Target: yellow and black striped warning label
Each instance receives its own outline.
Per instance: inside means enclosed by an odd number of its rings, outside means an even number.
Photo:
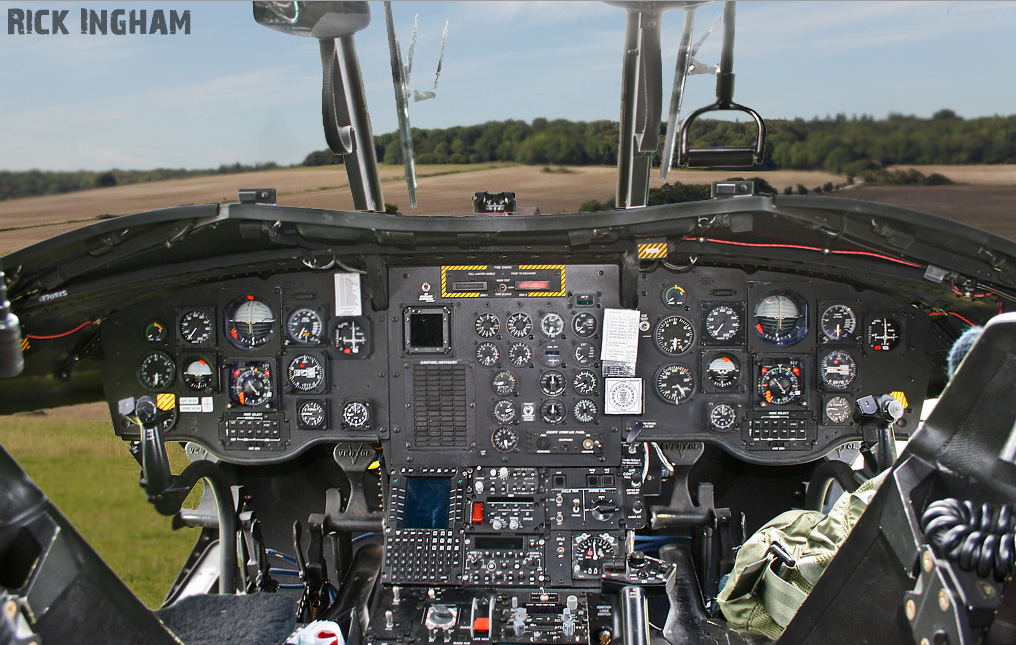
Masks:
[[[467,291],[457,292],[448,288],[448,273],[451,271],[483,271],[487,269],[487,265],[455,265],[451,266],[441,266],[441,298],[481,297],[484,293],[477,291]]]
[[[567,295],[566,272],[566,265],[539,264],[511,266],[507,265],[453,265],[441,267],[441,298],[482,298],[496,296],[535,297],[559,297]]]
[[[908,408],[908,402],[905,394],[901,391],[891,391],[891,396],[900,402],[904,408]]]
[[[176,395],[172,393],[160,393],[156,395],[156,405],[159,410],[164,411],[168,411],[173,410],[176,406]]]
[[[638,255],[639,259],[650,259],[663,258],[667,257],[668,246],[665,239],[655,239],[638,243]]]
[[[24,337],[21,341],[21,349],[22,351],[26,351],[30,348],[30,344],[28,339]]]
[[[554,291],[527,292],[528,297],[553,297],[566,295],[566,265],[520,265],[519,269],[523,271],[555,270],[559,272],[559,289]]]

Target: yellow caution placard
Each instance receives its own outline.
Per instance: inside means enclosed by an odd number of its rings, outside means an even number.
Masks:
[[[908,402],[905,394],[901,391],[895,391],[891,392],[891,396],[901,403],[904,408],[908,408]]]
[[[24,337],[21,341],[21,347],[22,351],[26,351],[30,348],[30,344],[28,339]]]
[[[567,295],[567,278],[565,265],[539,264],[541,265],[451,265],[441,267],[441,298],[531,297],[559,297]]]
[[[643,241],[638,244],[638,255],[639,259],[651,259],[666,258],[668,251],[667,239],[661,238]]]
[[[176,395],[172,393],[160,393],[156,395],[156,405],[159,410],[164,411],[169,411],[175,409],[176,405]]]

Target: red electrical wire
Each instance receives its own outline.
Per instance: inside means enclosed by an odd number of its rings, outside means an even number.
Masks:
[[[782,248],[806,250],[832,254],[837,255],[857,255],[873,257],[911,267],[918,268],[923,268],[921,265],[898,259],[893,257],[871,252],[861,251],[829,250],[817,247],[799,245],[768,243],[754,243],[740,242],[710,238],[691,238],[682,238],[686,241],[704,241],[712,243],[739,246],[761,248]]]
[[[70,335],[93,323],[93,321],[86,321],[77,327],[69,331],[62,333],[53,335],[43,336],[26,334],[25,337],[29,339],[38,340],[44,340],[60,338]]]
[[[963,316],[957,313],[953,312],[933,312],[928,315],[933,316],[950,315],[958,318],[964,322],[972,327],[977,326],[969,320]]]

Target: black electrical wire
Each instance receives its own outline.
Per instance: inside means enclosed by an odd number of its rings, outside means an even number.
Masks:
[[[1004,582],[1016,563],[1016,520],[1012,505],[977,504],[952,498],[932,502],[924,511],[921,521],[922,532],[935,548],[939,556],[957,564],[965,571],[975,571],[983,578],[993,575],[996,581]]]

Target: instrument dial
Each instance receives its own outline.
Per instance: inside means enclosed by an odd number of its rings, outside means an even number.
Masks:
[[[475,356],[477,361],[481,366],[488,367],[494,366],[500,358],[500,351],[494,343],[488,342],[483,342],[478,345],[476,349]]]
[[[555,342],[551,342],[542,346],[541,353],[541,360],[546,367],[558,367],[562,362],[562,344]]]
[[[740,330],[742,325],[741,316],[740,312],[728,305],[719,305],[714,307],[706,314],[705,321],[705,329],[708,335],[715,340],[720,341],[725,341],[730,340],[736,336]]]
[[[520,367],[528,365],[531,361],[533,356],[533,352],[530,346],[523,342],[515,342],[510,345],[508,351],[508,360],[513,366]]]
[[[847,351],[835,350],[825,355],[820,362],[820,374],[822,382],[831,389],[846,389],[852,384],[857,375],[857,364],[854,358]]]
[[[677,285],[668,285],[662,292],[662,299],[664,304],[670,308],[678,308],[684,305],[687,299],[687,293],[685,289]]]
[[[367,403],[363,401],[348,401],[343,405],[342,414],[342,420],[344,425],[353,429],[365,429],[369,427],[370,421],[370,409]]]
[[[164,341],[168,332],[163,324],[158,321],[152,321],[146,326],[145,333],[145,339],[149,342],[156,343]]]
[[[709,411],[709,421],[712,428],[717,431],[727,431],[732,429],[736,422],[736,411],[734,407],[727,403],[718,403]]]
[[[304,345],[321,344],[324,323],[320,313],[314,309],[306,307],[294,310],[287,318],[286,327],[287,334],[293,342]]]
[[[583,366],[591,365],[596,359],[596,348],[594,344],[587,342],[582,342],[577,345],[573,352],[573,356],[577,364]]]
[[[560,314],[554,312],[550,312],[543,315],[540,320],[540,330],[542,334],[548,338],[555,338],[561,335],[564,330],[565,326],[564,320]]]
[[[345,319],[338,322],[333,335],[333,344],[343,356],[350,357],[360,357],[366,355],[368,347],[367,329],[355,319]]]
[[[658,347],[663,353],[670,355],[679,355],[689,350],[694,341],[695,336],[693,324],[685,318],[680,316],[670,316],[660,321],[656,328],[655,335],[655,340]]]
[[[843,396],[836,396],[827,401],[825,407],[825,415],[830,422],[837,424],[842,424],[848,422],[852,417],[852,406],[850,400]]]
[[[259,363],[243,366],[235,366],[231,373],[230,384],[230,395],[232,401],[246,407],[254,407],[267,406],[271,402],[273,395],[273,386],[270,376],[270,371],[267,365]]]
[[[598,324],[596,318],[591,313],[583,312],[576,315],[572,320],[572,330],[579,338],[588,338],[594,335],[597,329]]]
[[[663,367],[658,371],[655,379],[656,391],[662,399],[676,405],[689,398],[694,391],[695,385],[694,375],[687,366],[676,364],[671,364]]]
[[[572,383],[573,387],[577,393],[583,396],[588,396],[594,393],[598,385],[598,379],[596,374],[589,370],[581,370],[574,375]]]
[[[213,325],[211,320],[206,312],[199,310],[193,310],[185,313],[180,319],[179,327],[181,339],[187,343],[194,345],[203,344],[209,341],[212,334]]]
[[[587,424],[594,421],[598,412],[597,403],[590,399],[580,399],[574,404],[572,413],[576,421],[583,424]]]
[[[893,349],[900,343],[901,337],[901,333],[900,324],[892,318],[886,317],[880,317],[873,320],[868,324],[866,338],[868,346],[875,351],[889,351]]]
[[[600,576],[602,572],[602,567],[604,560],[615,555],[616,538],[606,533],[599,535],[591,535],[584,533],[575,538],[573,565],[573,571],[578,574],[590,576]]]
[[[519,440],[518,434],[511,428],[502,426],[494,430],[491,436],[491,445],[497,450],[502,453],[507,453],[516,451],[518,446]]]
[[[857,323],[857,318],[853,309],[847,305],[837,304],[827,307],[821,316],[820,321],[821,332],[831,341],[844,341],[849,339],[855,334]]]
[[[738,360],[733,356],[726,354],[721,354],[716,356],[708,363],[706,373],[710,383],[714,386],[721,389],[727,389],[732,387],[738,382],[740,374],[740,365]]]
[[[299,426],[304,429],[322,429],[326,426],[327,416],[326,409],[324,403],[314,400],[308,400],[300,403],[297,411]]]
[[[788,290],[777,290],[769,294],[757,303],[754,310],[755,328],[757,335],[765,341],[778,346],[787,346],[797,343],[807,335],[807,303],[797,294]]]
[[[757,389],[762,400],[768,404],[777,405],[785,405],[798,401],[802,395],[800,372],[800,367],[779,365],[772,367],[762,367]]]
[[[303,354],[295,357],[288,363],[287,374],[288,383],[293,389],[304,392],[308,392],[318,389],[324,384],[325,370],[321,360],[314,356],[307,354]]]
[[[184,366],[181,375],[182,381],[187,388],[193,391],[202,391],[211,386],[214,380],[214,371],[210,362],[204,358],[200,357],[196,357],[188,360]]]
[[[510,315],[506,321],[506,328],[510,335],[516,338],[523,338],[531,334],[533,326],[532,319],[526,314],[522,312],[517,312]]]
[[[548,424],[560,424],[566,419],[567,413],[567,409],[564,403],[559,399],[552,399],[543,402],[540,409],[541,418]]]
[[[248,295],[236,299],[227,306],[225,314],[225,331],[228,339],[235,346],[241,349],[253,349],[267,344],[273,338],[275,327],[275,315],[270,305],[261,298],[252,295]]]
[[[500,328],[500,322],[497,316],[489,312],[478,315],[474,324],[475,333],[479,336],[486,339],[493,338],[498,332]]]
[[[494,405],[492,409],[492,415],[495,420],[502,424],[506,424],[515,422],[518,416],[519,412],[518,406],[514,401],[506,399],[499,399]]]
[[[499,396],[508,396],[516,392],[517,379],[509,370],[499,370],[494,376],[492,382],[492,387],[495,393]]]
[[[137,374],[139,380],[147,389],[158,391],[167,389],[172,383],[176,374],[176,366],[172,358],[166,353],[159,351],[152,351],[143,356],[139,364]]]
[[[549,396],[559,396],[565,391],[566,379],[562,373],[555,371],[549,371],[542,374],[540,380],[540,386],[542,391]]]

